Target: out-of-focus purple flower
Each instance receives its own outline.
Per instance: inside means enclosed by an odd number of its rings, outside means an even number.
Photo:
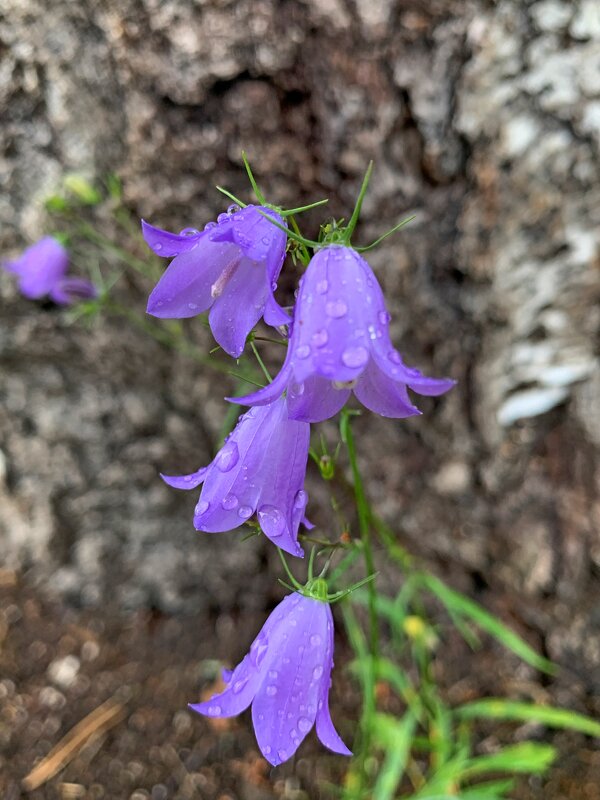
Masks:
[[[285,598],[270,615],[261,631],[252,644],[249,652],[231,674],[226,673],[227,685],[224,691],[206,702],[189,705],[193,710],[210,717],[230,717],[242,713],[252,702],[252,719],[259,748],[266,759],[275,766],[290,758],[316,722],[316,732],[322,744],[338,754],[352,755],[335,730],[330,714],[328,702],[333,664],[333,623],[331,611],[327,602],[294,593]]]
[[[329,245],[318,251],[311,261],[301,281],[287,355],[281,371],[272,383],[255,393],[233,400],[238,403],[253,405],[271,402],[286,389],[290,416],[294,419],[316,422],[329,418],[341,409],[353,390],[358,399],[369,409],[385,417],[403,418],[420,413],[410,400],[406,387],[422,395],[440,395],[455,385],[453,380],[427,378],[417,369],[407,367],[389,337],[389,316],[382,291],[373,272],[365,260],[352,248],[340,245]]]
[[[230,211],[217,217],[217,222],[209,222],[202,232],[186,228],[179,234],[167,233],[142,221],[144,238],[157,255],[174,258],[149,297],[147,311],[154,316],[164,318],[183,318],[195,316],[210,308],[209,321],[215,339],[227,353],[234,357],[241,355],[248,334],[262,316],[267,324],[277,327],[289,323],[289,318],[272,296],[285,258],[286,235],[259,212],[264,212],[281,225],[285,225],[283,218],[270,208],[250,205],[240,210]]]
[[[180,489],[191,489],[203,483],[201,494],[195,509],[194,525],[197,530],[209,532],[230,531],[244,524],[255,513],[264,534],[283,550],[295,556],[303,556],[303,551],[297,540],[299,524],[311,525],[303,518],[308,497],[303,488],[308,457],[310,426],[306,423],[289,419],[286,399],[282,397],[271,404],[251,409],[243,415],[209,466],[189,475],[177,477],[162,475],[163,480],[170,486]]]
[[[29,299],[37,299],[48,296],[56,303],[62,305],[70,305],[80,300],[91,299],[98,295],[94,285],[85,279],[66,277],[69,260],[68,252],[60,242],[52,237],[45,237],[25,250],[17,260],[1,264],[4,269],[17,275],[19,279],[19,289],[22,295]]]

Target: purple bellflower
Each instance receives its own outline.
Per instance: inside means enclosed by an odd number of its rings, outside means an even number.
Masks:
[[[189,705],[195,712],[211,717],[230,717],[241,713],[252,703],[252,719],[259,747],[266,760],[275,767],[290,758],[316,722],[316,734],[324,746],[341,755],[352,755],[335,730],[330,714],[328,702],[333,664],[333,623],[331,610],[327,602],[295,592],[287,596],[273,611],[242,661],[231,673],[224,672],[227,688],[206,702]]]
[[[272,402],[286,390],[290,417],[308,422],[318,422],[331,417],[342,408],[353,390],[360,402],[372,411],[385,417],[400,418],[421,414],[408,397],[407,387],[419,394],[437,396],[447,391],[456,383],[451,379],[428,379],[418,370],[406,366],[397,350],[393,348],[389,334],[389,316],[382,291],[373,272],[366,261],[352,248],[337,244],[324,246],[312,259],[301,281],[287,355],[281,370],[272,383],[255,393],[233,400],[237,403],[256,405]]]
[[[17,275],[19,279],[19,290],[23,296],[29,299],[38,299],[49,296],[52,301],[60,305],[70,305],[81,300],[94,299],[98,294],[93,284],[85,279],[66,276],[69,260],[68,252],[60,242],[52,237],[44,237],[24,251],[16,261],[2,263],[4,269]]]
[[[308,497],[303,488],[309,449],[310,425],[289,419],[285,397],[281,397],[271,404],[251,409],[243,415],[210,465],[188,475],[177,477],[162,475],[163,480],[170,486],[180,489],[192,489],[203,483],[201,494],[195,509],[194,525],[197,530],[209,532],[230,531],[242,525],[255,513],[264,534],[283,550],[293,555],[302,557],[304,553],[297,540],[299,524],[311,525],[303,518]]]
[[[232,205],[228,212],[219,215],[216,222],[208,222],[202,232],[189,228],[175,234],[158,229],[142,221],[144,239],[158,256],[175,257],[149,297],[147,311],[154,316],[164,318],[185,318],[194,316],[210,309],[209,322],[216,341],[230,355],[236,358],[241,355],[248,335],[262,316],[266,323],[275,327],[289,323],[289,317],[276,302],[273,295],[286,253],[286,234],[261,214],[266,213],[280,225],[285,226],[283,218],[276,212],[266,207],[250,205],[242,209]]]

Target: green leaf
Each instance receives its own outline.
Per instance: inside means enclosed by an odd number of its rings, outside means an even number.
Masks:
[[[522,773],[531,774],[543,774],[553,762],[556,756],[556,751],[552,746],[533,742],[524,742],[516,745],[507,747],[496,753],[477,757],[470,760],[462,774],[463,779],[470,778],[492,772]]]
[[[406,767],[411,747],[412,738],[416,722],[415,718],[409,712],[399,721],[387,714],[376,714],[374,720],[374,740],[386,753],[378,775],[372,796],[374,800],[392,800]]]
[[[448,587],[432,575],[422,573],[422,583],[442,602],[449,612],[468,618],[527,663],[539,670],[551,674],[556,674],[557,667],[550,661],[541,656],[520,637],[501,622],[495,617],[469,598]]]
[[[486,782],[461,790],[460,796],[460,800],[500,800],[514,787],[515,781],[512,779],[499,780]]]
[[[465,704],[455,709],[455,713],[462,719],[475,719],[480,718],[538,722],[549,727],[554,728],[574,730],[588,735],[600,738],[600,723],[591,718],[566,709],[506,700],[499,698],[489,698]]]

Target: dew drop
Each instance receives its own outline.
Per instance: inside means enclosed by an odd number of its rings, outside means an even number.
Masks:
[[[310,642],[312,646],[317,646],[321,644],[322,640],[321,636],[317,634],[313,634],[310,638]]]
[[[190,302],[189,304],[188,302],[188,307],[190,310],[194,310],[198,309],[198,305],[195,303]]]
[[[268,685],[266,689],[266,694],[271,697],[275,696],[277,693],[277,687],[274,685]]]
[[[239,450],[236,442],[230,440],[222,447],[215,458],[214,463],[220,471],[224,473],[230,471],[237,463],[239,459]]]
[[[263,751],[265,755],[269,755],[271,752],[272,748],[268,745],[264,747]]]
[[[207,714],[211,716],[217,716],[222,713],[220,712],[222,711],[221,706],[217,705],[211,706],[213,705],[209,706],[207,710]]]
[[[259,667],[267,653],[268,647],[268,638],[262,632],[252,644],[250,650],[250,657],[256,667]]]
[[[210,221],[204,225],[204,230],[209,230],[214,228],[217,227],[217,223],[213,221]]]
[[[161,243],[155,243],[153,247],[153,250],[158,253],[162,248],[163,247]]]
[[[279,758],[280,758],[282,762],[286,760],[288,756],[287,755],[287,751],[283,749],[279,749],[277,754]]]
[[[267,245],[271,244],[270,243],[270,239],[267,237],[262,237],[261,242],[262,240],[262,244]]]
[[[325,279],[323,279],[316,284],[316,290],[320,295],[324,294],[328,291],[329,285],[328,281]]]
[[[239,680],[234,683],[233,688],[233,693],[235,694],[239,694],[244,688],[247,685],[249,678],[245,678]]]
[[[272,670],[268,672],[268,676],[270,680],[276,680],[278,677],[278,672],[274,670]]]
[[[346,303],[342,300],[335,300],[327,303],[325,309],[326,313],[329,317],[336,318],[340,318],[346,315],[348,308]]]
[[[323,347],[328,341],[328,334],[326,330],[322,329],[316,332],[311,336],[311,341],[314,346],[318,348]]]
[[[391,318],[390,314],[386,311],[380,311],[378,314],[378,318],[379,322],[383,325],[385,325],[389,322]]]
[[[291,395],[298,397],[302,396],[305,390],[305,385],[302,381],[301,383],[295,383],[291,385],[290,390]]]
[[[197,229],[190,227],[181,230],[180,233],[181,236],[187,236],[189,237],[199,235],[200,232]]]
[[[297,722],[299,730],[303,733],[307,733],[312,726],[310,720],[306,717],[300,717]]]
[[[247,519],[251,516],[252,516],[253,511],[251,507],[249,506],[241,506],[238,510],[238,516],[243,519]]]
[[[271,505],[263,505],[258,510],[258,519],[262,529],[268,538],[275,538],[281,536],[284,531],[286,524],[284,515],[279,509]]]
[[[310,354],[311,351],[309,345],[301,345],[296,349],[295,353],[298,358],[303,359],[307,358]]]
[[[239,502],[238,497],[234,494],[228,494],[223,499],[221,503],[223,509],[228,510],[233,510],[238,506]]]
[[[350,368],[358,368],[363,366],[367,363],[369,356],[367,349],[361,345],[356,347],[350,347],[345,349],[342,355],[341,359],[344,365]]]
[[[195,510],[195,515],[201,515],[205,513],[209,509],[210,503],[204,500],[200,500],[197,504]]]
[[[389,351],[388,356],[389,360],[396,364],[401,364],[402,362],[401,357],[397,350],[393,349]]]
[[[322,676],[323,672],[323,668],[320,664],[319,666],[315,667],[312,674],[314,679],[318,679]]]
[[[222,213],[218,215],[217,220],[217,224],[221,224],[229,219],[229,215],[226,213]]]
[[[240,211],[240,206],[236,204],[231,204],[227,209],[227,214],[230,215],[234,214]]]

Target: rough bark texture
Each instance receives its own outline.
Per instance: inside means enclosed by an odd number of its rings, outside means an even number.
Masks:
[[[359,424],[361,457],[377,509],[399,530],[405,542],[457,585],[472,591],[592,688],[600,665],[597,570],[600,566],[599,520],[600,370],[598,363],[600,204],[600,21],[594,0],[490,1],[290,0],[122,0],[118,2],[5,0],[0,11],[0,102],[2,109],[0,244],[4,256],[15,253],[46,230],[42,200],[73,170],[92,176],[120,173],[131,211],[166,227],[200,226],[222,208],[214,183],[248,196],[239,153],[246,148],[271,199],[287,205],[328,195],[333,216],[347,215],[367,160],[377,163],[359,235],[365,243],[409,211],[417,214],[416,222],[369,257],[389,298],[395,340],[408,360],[431,374],[455,376],[459,387],[441,401],[422,401],[423,418],[401,423],[364,416]],[[225,389],[183,357],[168,352],[122,322],[107,321],[90,331],[18,297],[9,275],[0,277],[0,539],[4,561],[81,603],[154,604],[165,609],[262,606],[272,583],[262,568],[266,551],[258,540],[243,545],[228,535],[195,537],[191,524],[192,499],[171,492],[157,480],[157,469],[192,469],[207,461],[223,415]],[[327,511],[313,503],[312,517],[326,524]],[[133,287],[129,302],[144,303]]]

